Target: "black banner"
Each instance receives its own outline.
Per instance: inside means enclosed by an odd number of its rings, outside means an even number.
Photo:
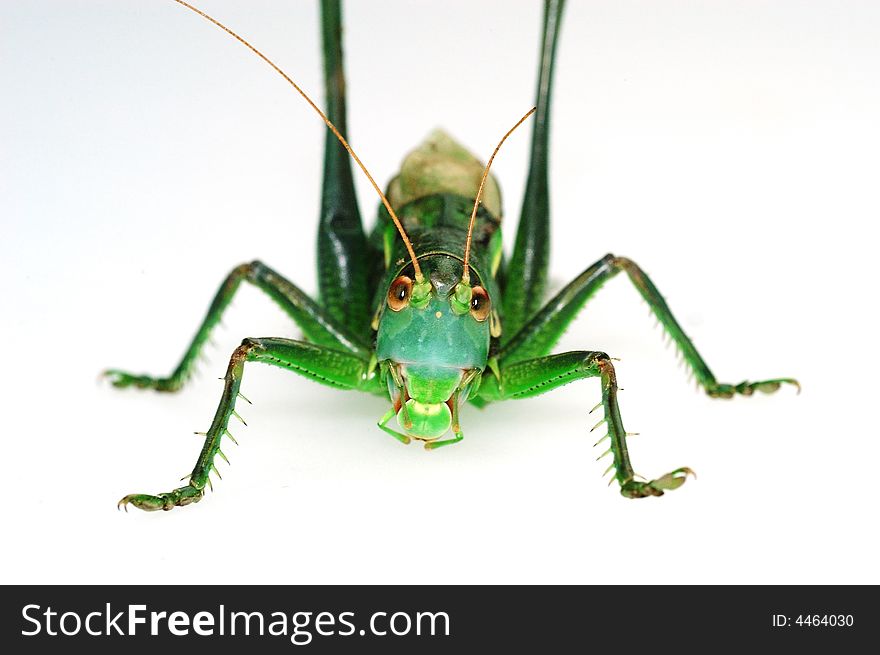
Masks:
[[[117,652],[130,646],[160,647],[166,652],[183,652],[224,642],[256,652],[395,652],[447,653],[458,647],[572,652],[597,648],[700,649],[743,646],[838,648],[873,642],[879,635],[877,601],[874,587],[679,587],[554,587],[540,586],[478,587],[348,587],[169,586],[133,587],[20,586],[4,588],[2,603],[3,647],[37,648],[39,652],[61,652],[73,647],[86,647],[89,653]]]

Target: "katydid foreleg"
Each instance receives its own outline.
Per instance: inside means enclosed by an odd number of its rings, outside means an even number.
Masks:
[[[220,321],[223,313],[232,300],[242,281],[247,281],[262,290],[278,304],[297,324],[310,341],[327,347],[345,350],[363,357],[369,357],[369,349],[360,339],[337,321],[295,285],[259,261],[237,266],[231,271],[218,290],[203,321],[175,370],[168,377],[154,377],[147,375],[137,375],[114,369],[104,372],[114,386],[148,388],[163,391],[178,391],[191,374],[198,357],[214,328]]]
[[[485,375],[478,394],[488,400],[522,399],[539,395],[573,381],[586,378],[599,377],[601,382],[604,417],[594,429],[604,424],[608,432],[598,442],[609,440],[610,444],[604,455],[612,455],[612,462],[608,470],[614,470],[623,495],[632,498],[663,495],[664,491],[674,489],[682,485],[691,470],[685,467],[679,468],[659,478],[649,481],[636,480],[626,445],[626,434],[620,414],[617,399],[618,388],[614,368],[607,353],[592,351],[575,351],[530,359],[500,366],[499,375]]]
[[[660,293],[645,273],[631,260],[609,254],[588,268],[558,293],[514,335],[502,348],[498,355],[501,364],[547,354],[590,297],[606,282],[620,272],[624,271],[681,353],[684,360],[693,372],[697,381],[710,396],[728,398],[736,394],[751,395],[755,390],[767,393],[775,391],[784,383],[798,385],[796,380],[789,378],[779,378],[756,382],[743,382],[736,385],[718,382],[690,339],[684,332]]]
[[[118,502],[121,507],[130,504],[145,510],[165,510],[199,501],[203,495],[206,485],[210,485],[209,475],[212,470],[216,472],[215,458],[219,455],[223,460],[227,459],[220,448],[223,436],[230,436],[227,423],[234,414],[246,362],[262,362],[287,369],[325,385],[340,389],[356,389],[380,393],[382,389],[379,377],[370,367],[370,361],[353,354],[310,343],[280,338],[247,338],[232,354],[224,380],[224,389],[212,423],[205,435],[205,441],[187,485],[159,495],[137,494],[127,495]]]

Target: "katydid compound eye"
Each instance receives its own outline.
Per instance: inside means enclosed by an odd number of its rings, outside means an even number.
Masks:
[[[409,302],[412,290],[412,280],[408,276],[402,275],[394,280],[390,287],[387,298],[388,305],[392,311],[401,311]]]
[[[490,302],[487,292],[480,286],[474,286],[472,290],[472,294],[470,306],[470,313],[479,322],[485,321],[489,315],[490,309]]]

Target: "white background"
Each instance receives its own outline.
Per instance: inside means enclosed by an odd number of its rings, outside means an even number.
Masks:
[[[318,119],[274,72],[231,38],[173,2],[5,2],[0,5],[0,182],[2,337],[2,582],[468,583],[509,582],[879,583],[876,549],[877,485],[875,229],[880,138],[880,6],[873,2],[573,2],[567,8],[559,54],[552,136],[553,285],[560,286],[608,251],[629,256],[648,271],[719,378],[726,382],[790,375],[800,378],[804,391],[716,402],[693,390],[634,290],[622,277],[607,285],[563,339],[560,349],[602,349],[619,358],[622,410],[636,470],[650,478],[687,464],[700,478],[659,499],[628,501],[603,482],[587,411],[600,399],[596,380],[580,382],[538,399],[464,411],[465,442],[433,453],[395,443],[374,426],[388,404],[378,399],[319,387],[279,369],[249,366],[242,389],[256,405],[241,410],[251,427],[234,430],[242,447],[225,446],[233,465],[201,504],[167,513],[117,512],[115,501],[125,493],[168,491],[191,469],[216,405],[228,356],[243,336],[296,336],[294,325],[250,287],[235,300],[200,378],[177,396],[113,389],[97,381],[106,366],[162,374],[172,370],[224,275],[237,263],[259,257],[311,293],[315,289],[314,246],[324,131]],[[539,2],[348,2],[345,12],[351,141],[379,181],[391,179],[404,153],[440,125],[482,157],[533,102],[540,20]],[[322,102],[317,9],[308,3],[203,1],[201,6],[257,45]],[[512,136],[495,163],[508,211],[506,241],[511,245],[525,176],[528,130]],[[377,201],[361,176],[356,178],[366,223],[371,225]]]

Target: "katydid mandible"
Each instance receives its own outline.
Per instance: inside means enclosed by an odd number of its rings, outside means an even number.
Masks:
[[[513,253],[506,261],[502,256],[500,192],[488,169],[506,134],[486,166],[443,132],[437,131],[405,158],[400,171],[383,193],[347,141],[340,0],[321,0],[326,115],[285,73],[243,38],[191,5],[174,0],[237,38],[293,85],[327,125],[317,259],[319,288],[316,300],[260,261],[239,265],[226,277],[180,363],[168,377],[137,376],[120,370],[105,371],[114,386],[177,392],[190,377],[199,354],[242,282],[256,286],[278,303],[300,328],[304,338],[245,338],[232,354],[225,376],[223,393],[195,465],[185,485],[166,493],[126,495],[118,504],[148,510],[168,510],[200,501],[210,483],[224,440],[236,441],[228,429],[239,399],[249,403],[240,390],[247,362],[275,365],[336,389],[360,391],[390,398],[390,409],[377,421],[380,429],[404,445],[417,439],[428,451],[463,440],[459,410],[466,401],[480,408],[498,401],[529,398],[584,378],[599,378],[603,417],[596,426],[604,426],[612,477],[626,498],[659,496],[682,485],[692,471],[684,466],[650,481],[635,474],[627,448],[627,436],[618,406],[618,385],[612,358],[597,349],[550,354],[561,335],[600,286],[619,273],[625,273],[681,353],[700,387],[714,398],[774,392],[784,384],[799,385],[791,377],[735,384],[719,383],[649,278],[632,260],[609,254],[590,266],[548,301],[544,299],[549,259],[548,163],[552,78],[564,0],[545,0],[536,105],[517,125],[534,113],[527,183]],[[363,229],[353,183],[351,159],[362,169],[381,199],[377,222],[369,234]]]

